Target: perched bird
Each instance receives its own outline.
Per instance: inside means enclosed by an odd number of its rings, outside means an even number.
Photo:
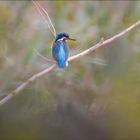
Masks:
[[[68,65],[67,59],[68,61],[69,53],[69,48],[67,44],[67,40],[71,40],[75,41],[75,39],[70,38],[68,34],[64,32],[61,32],[57,34],[54,42],[52,48],[52,55],[54,59],[55,59],[57,63],[59,68],[66,68],[64,67]]]

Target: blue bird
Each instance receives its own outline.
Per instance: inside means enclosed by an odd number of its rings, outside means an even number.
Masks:
[[[69,48],[67,44],[67,40],[71,40],[75,41],[75,39],[70,38],[68,34],[64,32],[61,32],[57,34],[54,42],[52,48],[52,55],[54,59],[55,59],[57,63],[59,68],[66,68],[64,67],[68,65],[67,59],[68,61],[69,53]]]

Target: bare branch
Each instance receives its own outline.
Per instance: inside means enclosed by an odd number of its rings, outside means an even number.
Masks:
[[[0,101],[0,107],[2,105],[11,99],[21,91],[28,85],[32,82],[44,75],[48,73],[53,70],[56,66],[56,64],[53,64],[53,65],[46,69],[34,75],[33,76],[23,83],[12,92],[5,97],[1,100]]]
[[[121,32],[106,40],[103,39],[105,38],[101,38],[100,42],[86,50],[81,52],[82,53],[79,53],[76,55],[70,57],[68,61],[71,61],[75,59],[85,55],[95,50],[100,47],[110,43],[111,42],[118,38],[122,36],[134,28],[140,24],[140,20],[138,21],[126,29]]]
[[[82,53],[79,53],[76,55],[69,57],[68,61],[72,61],[78,58],[88,54],[92,52],[98,48],[105,45],[110,43],[117,39],[118,38],[122,36],[133,29],[134,28],[140,24],[140,19],[139,21],[135,23],[126,29],[110,38],[106,40],[105,40],[102,38],[99,43],[98,43],[86,50],[81,52]],[[41,77],[41,76],[46,75],[50,72],[55,68],[56,68],[56,66],[58,65],[54,64],[53,65],[48,68],[47,68],[44,70],[34,75],[18,87],[12,92],[5,97],[1,100],[0,101],[0,106],[4,104],[14,97],[14,96],[18,94],[27,86],[32,82],[36,80]]]
[[[45,9],[41,7],[39,3],[36,1],[32,0],[33,4],[37,7],[36,8],[42,17],[45,23],[48,25],[49,29],[55,38],[56,35],[56,31],[50,18],[49,15]],[[45,17],[46,17],[46,18],[45,19]]]

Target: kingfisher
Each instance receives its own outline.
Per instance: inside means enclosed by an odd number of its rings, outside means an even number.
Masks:
[[[64,68],[67,66],[68,66],[68,60],[67,62],[69,55],[69,48],[67,42],[68,40],[72,40],[75,41],[75,39],[71,38],[70,38],[68,34],[64,32],[61,32],[57,34],[55,38],[55,40],[52,46],[52,55],[54,59],[57,63],[58,67],[63,69]]]

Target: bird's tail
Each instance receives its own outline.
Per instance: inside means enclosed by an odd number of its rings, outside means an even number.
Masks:
[[[61,46],[59,52],[58,57],[58,61],[57,59],[58,63],[58,67],[61,68],[65,68],[65,66],[67,66],[68,61],[67,63],[66,53],[62,47]]]
[[[66,63],[65,59],[58,59],[58,67],[61,68],[65,68],[66,64]]]

